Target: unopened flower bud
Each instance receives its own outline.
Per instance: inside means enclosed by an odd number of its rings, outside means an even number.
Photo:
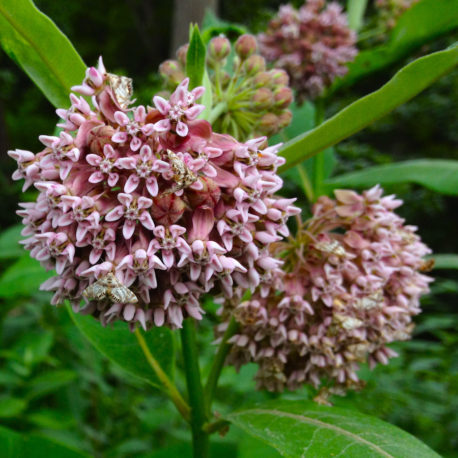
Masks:
[[[256,38],[252,35],[248,34],[244,34],[239,37],[235,44],[235,50],[238,56],[243,60],[244,60],[254,53],[257,49],[257,43]]]
[[[253,95],[252,100],[253,105],[257,108],[264,109],[268,108],[272,103],[274,99],[274,96],[271,90],[265,87],[256,90]]]
[[[278,131],[279,121],[279,119],[275,114],[271,113],[266,113],[261,119],[257,127],[258,131],[263,134],[268,136]]]
[[[159,66],[159,71],[162,77],[166,80],[168,84],[177,85],[183,80],[185,76],[182,70],[178,61],[172,60],[168,60],[164,62]]]
[[[221,61],[226,58],[229,54],[231,49],[231,45],[229,40],[223,36],[213,37],[208,46],[208,57],[216,61]]]
[[[262,87],[268,85],[271,79],[270,74],[271,73],[267,72],[264,71],[262,72],[257,73],[253,79],[253,84],[254,82],[255,87]]]
[[[279,129],[283,129],[283,128],[288,126],[289,125],[291,121],[293,116],[291,111],[290,110],[286,110],[279,115],[278,119],[279,123],[278,125]]]
[[[281,87],[274,92],[274,97],[275,103],[278,108],[285,108],[289,106],[293,99],[293,95],[292,90],[288,87]]]
[[[286,71],[282,69],[277,69],[277,68],[269,71],[269,75],[271,79],[271,83],[275,86],[288,86],[289,82],[289,77]]]
[[[247,75],[255,75],[259,72],[263,72],[265,69],[265,60],[262,56],[258,55],[252,55],[246,59],[243,65],[243,69]]]
[[[188,52],[189,44],[186,44],[179,47],[176,53],[177,58],[180,64],[184,67],[186,66],[187,52]]]

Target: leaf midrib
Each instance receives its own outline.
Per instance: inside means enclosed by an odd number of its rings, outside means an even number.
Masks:
[[[5,18],[11,25],[26,41],[29,45],[37,54],[47,67],[51,74],[53,74],[61,86],[65,89],[67,89],[66,83],[62,80],[59,74],[55,72],[53,67],[46,57],[35,44],[33,40],[27,34],[25,31],[0,5],[0,11]],[[43,14],[37,8],[37,10],[41,15]]]
[[[375,444],[361,437],[356,434],[331,424],[315,419],[298,414],[294,414],[278,410],[266,409],[252,409],[250,410],[238,413],[236,412],[231,414],[231,417],[238,416],[243,416],[249,414],[264,414],[275,415],[279,417],[284,417],[291,418],[300,422],[335,431],[337,433],[348,437],[359,443],[364,444],[371,448],[382,456],[389,458],[395,458],[394,456],[386,452],[381,448]]]

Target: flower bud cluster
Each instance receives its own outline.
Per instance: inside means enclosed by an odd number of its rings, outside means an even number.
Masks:
[[[346,15],[342,11],[342,7],[337,3],[333,2],[326,5],[325,0],[306,0],[305,4],[298,10],[290,5],[281,6],[277,16],[271,20],[266,31],[258,36],[261,54],[277,67],[286,70],[291,80],[291,86],[296,90],[299,101],[306,99],[313,99],[321,95],[326,88],[330,86],[334,79],[344,75],[347,71],[347,63],[353,60],[357,53],[355,45],[357,35],[348,27]]]
[[[217,111],[212,123],[213,127],[217,131],[231,134],[240,140],[244,140],[260,135],[272,136],[291,123],[292,115],[288,108],[293,100],[293,94],[289,86],[289,78],[284,70],[276,69],[267,70],[265,59],[256,52],[258,47],[256,39],[253,35],[243,34],[238,39],[232,48],[230,40],[223,36],[217,36],[210,40],[207,49],[206,69],[211,83],[212,93],[212,105]],[[184,76],[186,63],[186,53],[188,45],[184,45],[177,51],[177,60],[169,60],[162,63],[159,69],[168,90],[173,90]],[[235,56],[230,66],[228,62],[233,47]],[[228,71],[231,66],[232,70]]]
[[[24,190],[33,185],[39,192],[36,201],[21,204],[20,215],[25,223],[23,246],[47,269],[56,269],[57,275],[44,283],[41,288],[55,292],[51,303],[58,304],[69,299],[75,310],[94,315],[104,324],[117,320],[128,321],[133,327],[138,321],[144,329],[155,326],[181,327],[183,318],[190,316],[200,320],[203,313],[199,299],[206,292],[231,298],[234,288],[257,288],[264,275],[279,262],[272,258],[267,247],[288,234],[286,219],[298,210],[287,200],[278,198],[273,194],[282,187],[282,181],[275,171],[284,160],[277,156],[278,146],[265,147],[265,138],[259,138],[242,143],[230,136],[214,133],[210,124],[196,118],[205,107],[196,103],[205,88],[188,89],[189,79],[182,80],[169,100],[154,96],[155,108],[140,106],[131,109],[131,79],[107,73],[100,60],[98,68],[88,68],[83,84],[72,89],[76,92],[91,98],[92,104],[72,93],[70,109],[58,109],[61,132],[58,136],[39,136],[45,148],[37,154],[22,150],[8,152],[19,163],[13,179],[25,179]],[[80,310],[82,298],[88,301]]]
[[[385,32],[393,28],[402,14],[409,9],[416,3],[420,0],[376,0],[375,5],[377,9],[377,28],[378,28]]]
[[[226,303],[223,315],[228,319],[233,315],[240,326],[239,332],[231,338],[230,362],[238,368],[247,362],[255,362],[260,366],[256,378],[259,387],[274,391],[297,388],[305,382],[317,388],[324,384],[332,391],[340,392],[361,386],[357,374],[360,364],[367,361],[372,368],[377,363],[386,364],[396,353],[386,345],[392,342],[408,339],[413,331],[412,316],[420,312],[419,298],[427,292],[430,278],[420,272],[428,267],[422,257],[431,252],[415,233],[416,227],[404,225],[404,221],[392,211],[403,203],[392,196],[382,197],[382,190],[377,186],[360,194],[346,190],[335,191],[336,201],[322,196],[313,208],[313,217],[302,226],[295,238],[276,244],[272,254],[283,257],[284,265],[271,282],[272,290],[260,289],[248,300],[241,303]]]

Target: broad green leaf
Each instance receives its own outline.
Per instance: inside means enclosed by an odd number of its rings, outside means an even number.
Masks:
[[[25,253],[23,248],[18,242],[23,238],[20,233],[23,227],[22,225],[15,225],[3,231],[0,235],[0,259],[18,258]]]
[[[336,144],[364,128],[404,103],[432,84],[440,77],[455,67],[458,63],[458,45],[456,44],[448,49],[427,55],[412,62],[396,73],[392,79],[378,90],[360,99],[348,106],[316,128],[289,141],[281,150],[281,153],[288,161],[280,170],[285,170],[331,146]]]
[[[434,269],[458,269],[458,255],[454,254],[435,254],[430,257],[435,260]]]
[[[359,458],[385,457],[389,458],[414,457],[419,458],[440,457],[435,452],[417,439],[398,428],[373,417],[361,414],[356,411],[318,405],[310,401],[299,401],[275,400],[248,409],[235,412],[225,416],[226,419],[246,432],[262,440],[278,450],[285,457],[294,458],[301,457],[330,457],[337,456]]]
[[[40,89],[52,104],[57,107],[65,107],[69,105],[69,95],[71,86],[81,83],[84,77],[86,66],[69,40],[48,17],[38,10],[31,0],[1,0],[0,5],[0,43],[5,51],[28,75]]]
[[[394,28],[391,32],[387,42],[372,49],[360,52],[353,62],[349,64],[349,71],[345,77],[336,81],[331,90],[352,85],[360,79],[370,74],[384,69],[410,54],[413,50],[434,39],[458,28],[458,2],[454,0],[422,0],[414,5],[402,15]]]
[[[111,326],[103,327],[99,321],[90,316],[85,316],[71,311],[70,307],[67,308],[74,322],[86,338],[103,354],[127,372],[157,387],[162,387],[155,373],[149,365],[138,343],[134,333],[130,331],[127,324],[123,322],[116,322]],[[175,359],[175,352],[173,336],[170,329],[163,327],[154,327],[146,332],[141,331],[153,356],[167,375],[172,379]]]
[[[427,188],[446,195],[458,195],[458,161],[451,160],[419,159],[371,167],[366,169],[338,176],[327,180],[326,185],[330,189],[341,188],[367,188],[379,184],[383,186],[388,185],[402,183],[417,183]]]
[[[72,449],[49,439],[35,435],[22,435],[12,430],[0,426],[0,449],[2,458],[73,458],[90,457],[86,453]]]
[[[0,418],[7,418],[14,417],[20,414],[27,406],[27,402],[23,399],[16,398],[10,397],[2,397],[0,400]]]
[[[18,296],[29,296],[38,290],[40,285],[52,275],[52,272],[46,272],[39,262],[29,257],[29,254],[26,253],[7,269],[0,278],[0,298],[11,299]]]
[[[205,67],[206,48],[204,44],[197,25],[194,25],[190,30],[190,37],[189,46],[186,59],[186,74],[190,79],[190,88],[194,88],[201,85],[204,77]]]

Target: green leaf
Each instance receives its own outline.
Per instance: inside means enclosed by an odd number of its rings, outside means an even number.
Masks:
[[[77,375],[75,371],[63,369],[64,370],[50,370],[36,377],[29,382],[26,388],[27,389],[26,398],[29,400],[43,396],[56,391],[74,381]]]
[[[24,254],[24,249],[18,242],[23,238],[20,233],[23,227],[22,225],[15,225],[3,231],[0,235],[0,259],[18,258]]]
[[[331,146],[336,144],[364,128],[404,103],[432,84],[440,77],[455,67],[458,63],[458,46],[456,44],[448,49],[427,55],[412,62],[396,73],[392,79],[378,90],[360,99],[348,106],[316,128],[291,140],[282,148],[281,153],[288,161],[280,170],[285,170]]]
[[[458,255],[452,254],[435,254],[429,257],[433,259],[434,259],[435,263],[434,265],[434,269],[458,269]]]
[[[67,458],[90,457],[87,454],[70,448],[46,438],[35,435],[22,435],[9,429],[0,426],[0,448],[2,458]]]
[[[211,82],[208,75],[208,73],[205,69],[202,85],[205,87],[205,91],[199,103],[204,104],[205,108],[199,116],[200,119],[207,119],[212,110],[213,99]]]
[[[20,414],[27,406],[27,401],[17,398],[11,398],[13,397],[8,398],[2,397],[0,400],[0,418],[9,418],[14,417]]]
[[[205,67],[206,48],[204,44],[197,25],[194,25],[190,30],[190,40],[186,60],[186,73],[190,80],[190,87],[191,89],[201,85],[204,77]]]
[[[391,33],[387,42],[372,49],[360,52],[353,62],[349,64],[349,71],[345,77],[336,81],[331,90],[352,85],[360,79],[373,73],[384,69],[410,54],[414,50],[424,44],[450,32],[458,28],[458,2],[454,0],[422,0],[414,5],[401,16]]]
[[[416,183],[437,192],[448,195],[458,195],[458,161],[452,160],[419,159],[371,167],[366,169],[334,177],[326,181],[326,186],[331,189],[340,188],[367,188],[379,184],[383,186],[402,183]]]
[[[85,316],[71,311],[69,306],[68,310],[76,325],[86,338],[103,354],[127,372],[159,388],[163,388],[155,373],[149,365],[138,343],[134,333],[129,330],[127,323],[121,322],[116,322],[111,326],[103,327],[99,321],[90,316]],[[166,374],[172,379],[175,359],[174,339],[170,329],[163,327],[154,327],[147,332],[141,331],[151,353]]]
[[[248,409],[235,412],[225,416],[226,419],[253,436],[262,440],[278,450],[285,457],[295,458],[300,456],[315,457],[350,456],[354,458],[389,457],[414,457],[418,458],[439,457],[435,452],[417,439],[398,428],[373,417],[361,414],[359,412],[324,406],[308,401],[299,401],[275,400]]]
[[[1,0],[0,5],[0,42],[5,51],[28,75],[40,89],[51,103],[57,107],[65,107],[69,105],[69,95],[71,86],[81,83],[85,75],[86,66],[67,37],[61,32],[51,19],[38,10],[31,0]]]
[[[201,35],[204,43],[208,43],[210,39],[214,37],[222,34],[232,40],[236,39],[238,36],[249,32],[247,28],[243,25],[223,20],[217,17],[209,7],[205,13],[202,23],[202,30]]]
[[[46,272],[44,268],[34,259],[30,258],[28,254],[24,254],[23,256],[7,269],[0,278],[0,298],[11,299],[20,296],[29,296],[39,289],[39,286],[53,274],[52,272]]]

